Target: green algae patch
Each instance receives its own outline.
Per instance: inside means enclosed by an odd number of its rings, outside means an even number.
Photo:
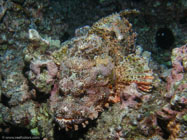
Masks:
[[[186,113],[183,117],[184,121],[187,121],[187,115]]]
[[[37,127],[35,128],[34,128],[30,130],[32,135],[37,136],[41,135],[40,134]]]

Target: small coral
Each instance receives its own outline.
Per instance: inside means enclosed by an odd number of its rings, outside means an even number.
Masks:
[[[174,121],[170,121],[167,126],[170,133],[170,135],[169,139],[174,140],[177,138],[180,131],[180,124],[179,123],[175,123],[177,122],[173,120]]]

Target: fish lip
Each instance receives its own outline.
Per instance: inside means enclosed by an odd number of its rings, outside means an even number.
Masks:
[[[70,118],[56,117],[56,121],[60,124],[60,126],[66,127],[64,126],[69,125],[80,124],[86,120],[87,119],[82,119]]]

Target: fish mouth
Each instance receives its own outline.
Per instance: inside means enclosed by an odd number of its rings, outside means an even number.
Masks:
[[[56,120],[57,121],[61,128],[65,128],[66,132],[67,131],[74,129],[76,131],[77,131],[79,126],[77,125],[81,124],[84,129],[88,123],[89,122],[85,119],[80,119],[70,118],[56,117],[55,121]]]

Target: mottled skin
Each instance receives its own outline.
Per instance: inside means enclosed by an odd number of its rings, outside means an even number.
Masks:
[[[135,49],[134,42],[136,34],[132,32],[132,25],[123,17],[124,12],[113,14],[98,21],[92,27],[88,28],[88,31],[81,36],[76,37],[63,43],[60,49],[56,49],[50,52],[50,45],[46,40],[42,38],[34,31],[30,32],[30,37],[34,44],[29,46],[25,52],[27,57],[33,59],[26,59],[30,64],[30,68],[28,78],[34,84],[38,90],[47,94],[51,91],[50,104],[51,110],[54,114],[55,119],[62,128],[66,128],[66,130],[73,128],[77,130],[80,123],[84,128],[88,120],[92,120],[97,118],[99,112],[103,111],[104,106],[111,102],[115,103],[120,101],[121,91],[128,85],[132,83],[136,83],[139,89],[147,92],[151,90],[153,77],[151,69],[148,66],[148,61],[140,55],[135,54]],[[134,55],[128,55],[132,53]],[[41,48],[43,45],[44,49]]]

